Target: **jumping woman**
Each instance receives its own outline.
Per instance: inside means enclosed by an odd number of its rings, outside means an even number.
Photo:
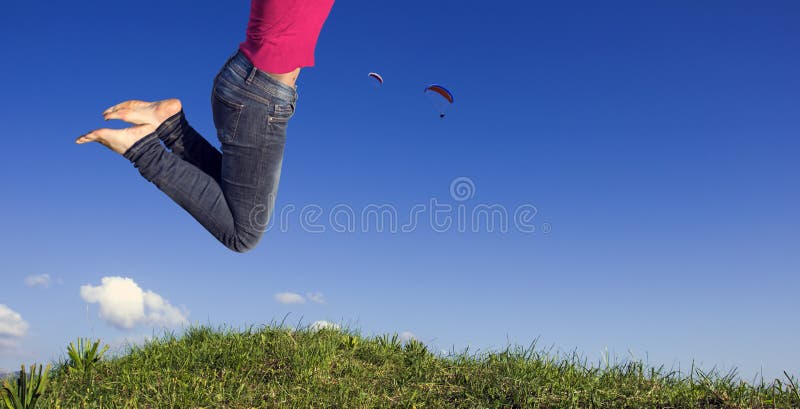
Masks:
[[[254,248],[261,238],[273,211],[280,177],[288,122],[294,113],[297,96],[295,83],[301,68],[314,66],[314,51],[319,34],[335,0],[251,0],[251,10],[245,40],[228,60],[214,79],[211,98],[213,119],[221,146],[221,153],[190,126],[185,118],[180,101],[176,99],[148,102],[133,100],[120,103],[102,112],[105,120],[118,119],[135,125],[124,129],[97,129],[78,138],[75,143],[99,142],[129,160],[146,180],[150,181],[188,212],[221,243],[233,251],[244,252]]]

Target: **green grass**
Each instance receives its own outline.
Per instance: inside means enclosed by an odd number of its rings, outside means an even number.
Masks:
[[[590,365],[576,354],[556,356],[530,348],[510,347],[505,350],[478,354],[466,352],[442,356],[431,353],[423,344],[413,341],[403,344],[394,336],[367,338],[352,332],[325,329],[317,331],[267,327],[242,331],[196,327],[179,336],[168,334],[139,346],[128,346],[117,355],[97,362],[90,376],[68,370],[70,360],[55,364],[41,407],[52,408],[799,408],[800,402],[796,380],[790,377],[766,383],[763,379],[756,384],[737,380],[735,374],[708,374],[696,369],[685,375],[633,361],[610,364]]]

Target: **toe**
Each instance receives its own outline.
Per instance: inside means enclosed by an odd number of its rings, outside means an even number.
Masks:
[[[109,109],[103,113],[104,120],[119,119],[121,119],[121,115],[122,116],[125,109]]]
[[[126,109],[135,109],[150,104],[146,102],[138,100],[128,100],[110,107],[103,112],[104,116],[108,114],[119,110]]]
[[[132,124],[139,125],[153,122],[155,118],[152,112],[136,110],[127,108],[121,109],[104,114],[104,119],[107,120],[118,119]]]
[[[98,138],[94,131],[82,135],[77,138],[75,142],[79,144],[82,144],[94,141]]]
[[[123,130],[112,129],[108,128],[100,128],[92,131],[79,137],[75,142],[82,143],[96,141],[100,141],[116,135],[121,133]]]

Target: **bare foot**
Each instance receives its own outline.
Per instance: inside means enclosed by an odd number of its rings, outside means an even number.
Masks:
[[[76,144],[84,144],[90,142],[99,142],[113,151],[122,155],[133,145],[142,138],[154,132],[157,127],[150,124],[144,124],[127,128],[119,129],[101,128],[88,133],[77,138]]]
[[[152,124],[157,126],[170,117],[178,113],[183,108],[179,99],[167,99],[161,101],[149,102],[134,100],[126,101],[111,107],[103,112],[104,120],[118,119],[130,123],[138,125],[143,124]]]
[[[92,142],[98,142],[120,154],[124,154],[132,145],[145,136],[150,134],[156,130],[160,124],[170,117],[178,113],[182,108],[181,102],[176,99],[168,99],[164,101],[148,102],[133,100],[124,102],[107,109],[103,114],[105,120],[118,119],[135,125],[128,128],[119,129],[101,128],[88,133],[77,138],[76,143],[81,144]]]

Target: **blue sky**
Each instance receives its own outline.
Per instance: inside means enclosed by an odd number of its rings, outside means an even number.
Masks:
[[[247,254],[232,254],[118,156],[99,145],[74,146],[76,136],[103,125],[101,111],[125,99],[182,98],[189,122],[216,144],[209,103],[212,78],[243,38],[249,3],[243,0],[225,2],[144,0],[135,2],[52,2],[46,6],[15,1],[0,16],[0,74],[5,79],[1,115],[6,152],[0,165],[5,178],[0,224],[5,233],[0,268],[0,369],[58,358],[71,339],[92,335],[108,342],[139,338],[179,322],[239,326],[286,320],[292,325],[323,320],[358,327],[365,335],[406,331],[437,349],[491,350],[511,342],[579,352],[597,361],[605,349],[621,357],[636,356],[654,365],[738,368],[743,378],[800,373],[796,344],[800,331],[796,311],[800,310],[800,191],[797,184],[800,119],[800,6],[796,1],[658,2],[623,1],[513,2],[406,1],[398,3],[337,1],[319,40],[316,67],[301,72],[297,112],[290,125],[277,209],[294,209],[287,227],[270,229],[257,249]],[[328,217],[339,204],[359,214],[371,205],[390,205],[405,222],[414,206],[432,202],[470,211],[489,203],[509,212],[535,205],[534,231],[435,231],[425,217],[412,232],[334,231]],[[457,101],[442,121],[421,92],[431,82],[449,86]],[[121,311],[112,282],[136,300],[149,299],[144,315]],[[307,206],[322,210],[323,233],[311,233],[297,216]],[[460,202],[451,194],[451,181],[465,180],[470,195]],[[285,305],[275,297],[283,292],[300,295],[306,303]],[[378,89],[366,75],[377,70],[387,82]],[[47,287],[25,280],[49,274]],[[307,294],[321,293],[325,303],[314,302]],[[154,319],[153,310],[176,319]]]

